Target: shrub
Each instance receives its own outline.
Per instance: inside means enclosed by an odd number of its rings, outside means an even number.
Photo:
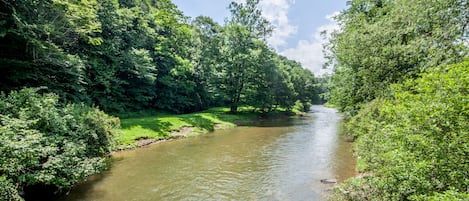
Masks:
[[[302,102],[298,100],[297,100],[294,105],[293,107],[293,111],[300,112],[307,112],[311,109],[312,105],[310,102]]]
[[[18,201],[23,200],[18,193],[18,192],[14,185],[3,176],[0,176],[0,200],[11,201]]]
[[[7,181],[12,182],[18,192],[22,192],[22,188],[26,186],[41,185],[55,186],[59,189],[69,188],[81,180],[102,170],[105,166],[105,158],[108,154],[112,145],[112,137],[119,124],[119,120],[109,116],[95,108],[73,104],[63,105],[58,102],[58,95],[48,94],[41,95],[38,88],[28,88],[17,91],[13,91],[8,95],[2,94],[0,98],[0,159],[0,172]]]
[[[348,137],[352,137],[353,139],[358,138],[360,134],[372,132],[376,127],[378,122],[378,118],[380,118],[379,111],[380,108],[385,101],[385,100],[378,98],[366,104],[360,112],[356,115],[347,120],[347,122],[344,126],[344,132]]]
[[[448,190],[442,193],[435,193],[431,195],[421,195],[412,197],[412,200],[419,201],[465,201],[469,200],[469,192],[459,192],[452,189],[450,190]]]
[[[393,85],[393,97],[389,100],[379,100],[370,104],[353,119],[348,126],[348,130],[356,133],[351,134],[358,137],[356,144],[357,152],[360,158],[366,165],[367,170],[373,173],[372,179],[360,178],[342,188],[357,189],[355,184],[373,181],[369,188],[359,188],[362,195],[366,195],[373,200],[404,200],[415,199],[420,200],[446,198],[443,200],[458,200],[458,198],[450,199],[451,196],[467,197],[466,193],[459,194],[468,190],[469,182],[469,136],[469,60],[459,64],[437,67],[422,74],[420,78],[413,80],[408,80],[404,83]],[[361,200],[366,199],[362,197],[349,200]]]

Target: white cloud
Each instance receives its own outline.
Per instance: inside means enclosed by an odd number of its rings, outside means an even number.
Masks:
[[[315,31],[312,36],[309,40],[300,40],[296,47],[287,49],[281,52],[281,54],[289,58],[297,61],[301,63],[305,68],[309,69],[317,76],[332,72],[332,69],[323,69],[323,64],[327,61],[324,57],[323,49],[323,45],[329,40],[330,34],[335,30],[339,30],[339,26],[332,18],[340,12],[336,12],[325,17],[329,20],[329,23],[319,27]],[[325,36],[321,36],[321,32],[326,31],[327,34]]]
[[[268,43],[277,49],[279,47],[284,46],[287,44],[286,40],[291,36],[297,33],[297,27],[290,24],[287,14],[289,9],[290,5],[294,3],[294,0],[261,0],[259,4],[263,12],[263,16],[272,23],[276,27],[271,37],[268,39]]]

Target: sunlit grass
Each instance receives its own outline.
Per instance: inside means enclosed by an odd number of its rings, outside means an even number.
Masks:
[[[230,108],[222,107],[216,107],[205,111],[188,114],[177,115],[164,113],[159,113],[155,112],[151,114],[147,113],[135,114],[131,114],[131,116],[135,116],[142,115],[142,117],[126,118],[121,119],[121,134],[115,138],[118,144],[125,146],[133,146],[136,140],[143,139],[167,139],[172,138],[171,131],[177,131],[184,127],[194,127],[194,131],[198,133],[203,133],[215,130],[215,127],[219,127],[223,128],[235,126],[243,122],[257,118],[260,114],[254,113],[252,108],[248,107],[241,107],[237,114],[228,113]]]

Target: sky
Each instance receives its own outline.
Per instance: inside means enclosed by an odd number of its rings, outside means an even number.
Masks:
[[[261,0],[260,5],[264,16],[276,27],[271,37],[268,42],[278,53],[298,62],[302,63],[303,67],[310,69],[316,76],[320,76],[324,74],[331,73],[331,69],[323,69],[323,65],[325,61],[322,49],[323,44],[327,41],[327,37],[320,36],[320,33],[325,30],[329,33],[339,28],[332,17],[346,8],[346,0]],[[184,14],[193,18],[202,15],[210,17],[219,23],[224,25],[224,19],[229,17],[230,14],[227,8],[232,0],[172,0]],[[239,2],[243,0],[235,0]]]

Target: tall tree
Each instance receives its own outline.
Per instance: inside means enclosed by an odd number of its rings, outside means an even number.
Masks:
[[[98,14],[102,27],[101,37],[103,38],[103,43],[99,46],[82,46],[80,51],[82,56],[87,58],[87,66],[86,70],[88,83],[87,87],[88,93],[93,102],[107,111],[116,112],[147,109],[151,107],[155,96],[155,91],[156,67],[154,63],[154,45],[156,41],[157,34],[155,33],[156,23],[152,21],[151,11],[142,8],[142,6],[131,7],[119,6],[118,0],[101,0],[99,7]]]
[[[258,7],[259,0],[247,0],[246,3],[242,3],[232,2],[229,7],[231,13],[231,17],[228,21],[225,27],[225,42],[223,50],[224,58],[224,68],[226,75],[224,83],[226,87],[226,92],[230,102],[230,111],[233,112],[238,112],[237,111],[245,85],[249,80],[249,75],[248,71],[255,67],[256,61],[252,59],[251,54],[255,48],[255,40],[264,40],[271,32],[271,27],[268,21],[262,16],[261,11]]]
[[[249,70],[249,81],[245,83],[245,100],[244,100],[247,105],[253,106],[262,110],[263,111],[271,111],[275,105],[274,92],[274,85],[273,87],[275,81],[280,81],[278,75],[276,61],[276,53],[272,51],[261,41],[256,41],[255,45],[255,49],[250,53],[250,59],[256,62],[251,64],[253,68]]]
[[[222,42],[223,27],[214,21],[209,17],[199,16],[192,22],[193,30],[193,47],[191,51],[192,58],[191,59],[194,66],[193,77],[196,84],[196,95],[199,100],[198,105],[198,109],[202,109],[214,105],[224,105],[225,96],[219,85],[223,76],[220,63],[222,62],[222,57],[220,49]]]
[[[190,59],[191,58],[190,51],[192,31],[191,27],[187,24],[187,19],[170,0],[164,0],[154,3],[157,9],[154,15],[154,19],[158,27],[156,30],[158,35],[155,47],[155,61],[158,69],[157,84],[156,82],[157,97],[155,107],[165,110],[180,113],[193,111],[198,102],[198,98],[192,95],[195,93],[195,82],[191,78],[194,69]]]

